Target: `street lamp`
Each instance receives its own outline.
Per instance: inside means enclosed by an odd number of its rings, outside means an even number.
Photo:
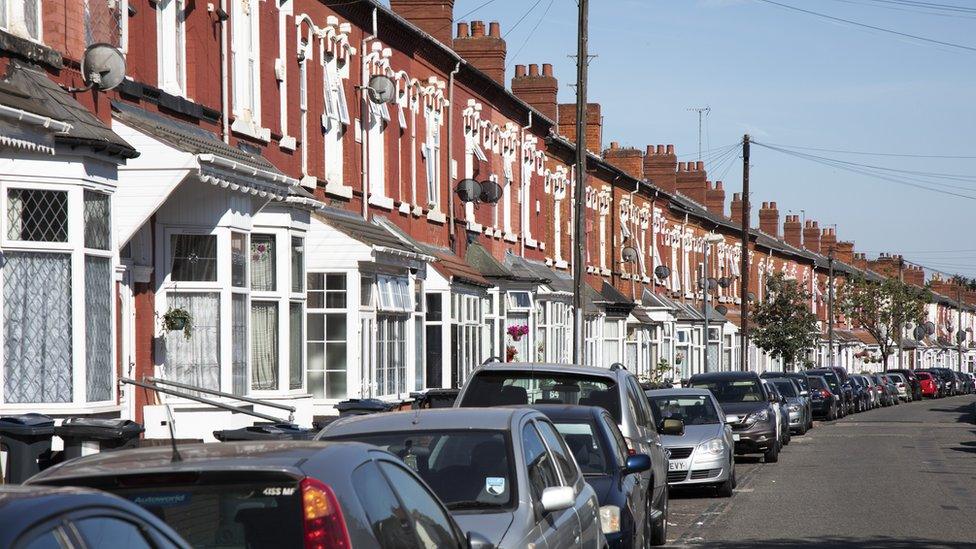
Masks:
[[[702,308],[704,320],[704,331],[703,335],[704,345],[703,368],[705,373],[709,371],[709,325],[708,306],[709,288],[714,282],[708,277],[708,260],[710,244],[716,244],[724,241],[724,237],[715,233],[709,233],[704,237],[703,268],[702,276],[700,280],[703,294],[703,299]]]

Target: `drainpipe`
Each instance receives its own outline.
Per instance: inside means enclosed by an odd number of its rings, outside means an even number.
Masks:
[[[453,161],[453,117],[455,108],[454,101],[454,90],[455,76],[461,68],[462,60],[457,57],[456,66],[449,74],[448,95],[448,106],[447,131],[446,142],[448,162],[447,178],[448,184],[449,240],[449,245],[452,253],[457,254],[457,243],[456,238],[454,194],[453,185],[454,175],[452,171]]]
[[[227,62],[228,39],[227,20],[222,20],[218,19],[221,28],[220,33],[221,46],[220,50],[221,80],[221,99],[222,121],[222,135],[224,143],[229,143],[230,132],[229,111],[229,92]],[[227,0],[221,0],[221,9],[223,13],[227,13]]]
[[[366,61],[367,51],[367,43],[375,38],[377,34],[377,9],[375,6],[372,11],[372,29],[370,34],[362,38],[360,53],[362,60],[361,81],[359,89],[361,95],[360,108],[361,162],[362,214],[363,219],[368,219],[368,197],[369,193],[367,177],[368,155],[368,133],[366,125],[366,121],[369,114],[368,93],[365,88],[368,84],[368,66]]]
[[[525,170],[524,165],[525,161],[522,157],[520,165],[520,171],[522,200],[520,200],[520,204],[528,202],[528,211],[523,207],[522,212],[530,212],[522,217],[522,225],[521,230],[522,236],[521,240],[520,253],[521,258],[525,256],[525,251],[526,227],[530,224],[531,206],[531,197],[525,195]],[[528,110],[528,125],[522,128],[522,146],[524,147],[526,133],[533,127],[534,120],[533,117],[533,110]],[[531,171],[528,178],[531,179]]]

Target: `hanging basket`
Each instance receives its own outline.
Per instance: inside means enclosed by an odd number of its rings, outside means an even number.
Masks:
[[[167,332],[178,331],[182,331],[185,338],[190,339],[192,332],[192,318],[187,310],[180,308],[170,308],[162,317],[163,327]]]

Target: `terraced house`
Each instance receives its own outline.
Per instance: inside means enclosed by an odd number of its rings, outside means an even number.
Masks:
[[[740,345],[740,195],[727,206],[723,182],[710,182],[701,162],[680,162],[672,145],[603,148],[600,106],[586,109],[589,152],[585,187],[575,184],[575,106],[557,104],[558,83],[550,64],[517,66],[510,84],[506,75],[506,46],[497,23],[453,21],[452,0],[393,0],[389,9],[372,0],[333,3],[316,0],[34,0],[0,2],[0,156],[3,347],[2,412],[37,411],[62,416],[101,415],[141,420],[150,437],[166,436],[167,412],[157,394],[118,381],[154,377],[296,407],[295,421],[306,424],[348,398],[402,400],[420,389],[457,386],[485,359],[570,362],[572,303],[573,195],[586,193],[585,363],[608,367],[617,361],[645,376],[661,364],[675,380],[708,369],[736,369],[743,351],[758,370],[783,368],[753,346]],[[765,276],[778,271],[803,282],[826,335],[828,255],[833,255],[839,283],[856,271],[878,278],[895,274],[854,254],[853,242],[838,242],[835,231],[787,215],[781,233],[778,206],[774,201],[758,208],[759,226],[749,236],[750,293],[762,300]],[[910,348],[914,365],[958,362],[942,341],[959,329],[973,331],[975,294],[942,287],[928,317],[941,331]],[[84,89],[80,63],[88,45],[109,43],[124,53],[127,78],[110,92]],[[250,423],[248,418],[167,396],[181,437],[210,439],[213,430]],[[870,367],[871,339],[839,315],[836,361],[854,371]],[[371,83],[378,74],[392,87],[385,102]],[[809,357],[816,363],[829,362],[826,339]],[[173,312],[187,312],[189,330],[173,329]],[[970,371],[976,351],[965,352]]]

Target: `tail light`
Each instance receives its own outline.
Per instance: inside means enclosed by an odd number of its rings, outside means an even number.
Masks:
[[[334,493],[330,487],[315,479],[306,477],[300,483],[302,502],[304,533],[305,540],[304,547],[308,549],[350,549],[352,545],[339,504]]]
[[[631,439],[627,437],[624,437],[627,449],[627,452],[629,456],[633,456],[637,454],[636,450],[633,443]]]
[[[830,398],[831,395],[827,390],[823,389],[819,391],[821,395],[824,399]]]

